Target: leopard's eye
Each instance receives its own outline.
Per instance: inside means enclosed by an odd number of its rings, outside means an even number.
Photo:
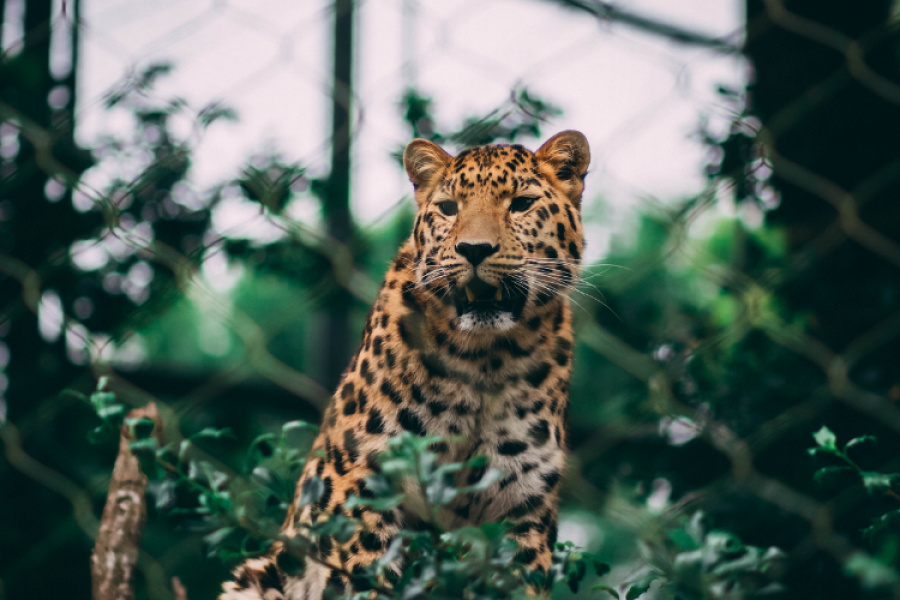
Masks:
[[[509,210],[511,212],[524,212],[528,210],[534,203],[538,199],[531,197],[521,197],[521,196],[513,199],[510,205]]]
[[[458,207],[457,202],[448,200],[437,203],[437,205],[442,213],[447,216],[452,216],[458,214]]]

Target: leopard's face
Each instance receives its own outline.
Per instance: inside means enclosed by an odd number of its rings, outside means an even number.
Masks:
[[[583,243],[579,204],[589,156],[586,140],[577,132],[562,132],[533,153],[520,146],[493,145],[470,149],[453,158],[428,141],[416,140],[407,149],[405,160],[416,190],[419,212],[413,234],[415,286],[425,292],[430,308],[461,332],[502,333],[530,320],[543,307],[571,288],[577,280]]]

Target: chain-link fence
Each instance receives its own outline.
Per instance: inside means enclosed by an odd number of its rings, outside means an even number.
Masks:
[[[499,140],[531,145],[615,100],[622,64],[653,63],[642,104],[613,109],[625,117],[598,125],[584,214],[591,254],[574,301],[577,348],[571,389],[570,460],[563,482],[560,534],[613,565],[595,593],[714,598],[783,592],[793,598],[898,597],[900,401],[900,162],[900,41],[891,1],[848,8],[834,2],[748,0],[745,26],[724,36],[706,35],[670,19],[603,2],[425,4],[407,0],[391,7],[399,60],[387,60],[361,44],[383,3],[285,4],[272,13],[227,0],[193,8],[112,5],[84,19],[78,2],[3,0],[0,83],[0,435],[3,441],[0,597],[88,596],[90,551],[97,536],[117,446],[118,403],[160,408],[167,442],[191,441],[193,459],[237,480],[254,478],[245,449],[292,420],[316,422],[350,356],[388,260],[412,229],[413,209],[397,154],[411,137],[431,137],[452,149]],[[138,597],[210,596],[246,547],[246,540],[164,484],[151,482],[149,517],[136,559]],[[81,60],[128,70],[112,88],[92,74],[104,94],[78,99]],[[234,105],[256,149],[252,156],[228,135]],[[288,151],[259,145],[274,125],[301,139]],[[551,11],[580,27],[559,39],[542,39]],[[474,45],[522,4],[510,38]],[[73,126],[81,117],[103,137],[77,143]],[[208,59],[233,54],[228,72],[209,74]],[[155,59],[178,47],[189,65],[168,66]],[[701,153],[707,153],[706,172],[684,175]],[[695,146],[670,146],[678,136],[694,136]],[[473,81],[476,88],[454,89],[447,80]],[[741,74],[717,91],[714,84],[736,70]]]

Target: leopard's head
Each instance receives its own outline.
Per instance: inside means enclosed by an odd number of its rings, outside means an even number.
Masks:
[[[588,142],[580,132],[565,131],[552,137],[534,153],[519,145],[490,145],[467,149],[454,157],[429,140],[415,139],[405,148],[404,165],[414,186],[418,212],[412,238],[416,287],[428,298],[429,304],[460,331],[491,333],[508,331],[533,317],[572,287],[577,279],[583,247],[583,231],[580,218],[581,198],[590,157]]]

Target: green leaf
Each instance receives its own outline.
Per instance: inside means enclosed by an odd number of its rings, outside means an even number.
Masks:
[[[202,430],[190,436],[189,439],[193,440],[201,438],[208,438],[217,439],[228,438],[235,439],[235,436],[230,428],[225,428],[219,429],[212,427],[207,427]]]
[[[295,420],[284,424],[282,427],[282,438],[284,445],[290,448],[302,448],[302,457],[305,457],[307,452],[319,430],[317,426],[311,424],[304,421]]]
[[[208,515],[209,511],[205,508],[192,508],[176,507],[171,510],[169,514],[177,516],[182,515],[188,515],[192,516],[197,515]]]
[[[155,460],[157,447],[157,442],[156,438],[146,438],[144,439],[138,439],[130,442],[129,447],[131,451],[135,456],[148,455]]]
[[[178,459],[179,462],[183,462],[185,460],[187,453],[190,448],[192,444],[189,439],[185,439],[180,442],[179,446]]]
[[[261,461],[274,455],[274,449],[276,442],[276,435],[269,433],[258,436],[252,441],[247,456],[245,469],[247,473],[251,472]]]
[[[154,501],[154,505],[157,510],[161,510],[174,505],[176,498],[176,485],[174,480],[170,479],[164,479],[160,481],[152,483],[148,488]]]
[[[406,458],[392,458],[384,461],[381,465],[383,474],[390,476],[398,476],[402,477],[414,472],[415,470],[413,461]]]
[[[305,481],[302,487],[301,496],[299,500],[299,505],[303,507],[319,500],[323,494],[325,489],[324,484],[318,476],[314,475]]]
[[[845,452],[850,448],[863,443],[875,443],[877,440],[875,436],[871,435],[864,435],[852,439],[845,445],[844,450]]]
[[[649,589],[650,585],[646,584],[647,585],[632,585],[629,589],[625,596],[626,600],[634,600],[643,594]]]
[[[157,459],[165,459],[173,457],[174,442],[170,442],[157,449],[156,454]]]
[[[684,551],[696,550],[699,546],[688,532],[683,529],[671,529],[667,531],[668,536],[672,539],[679,548]]]
[[[201,110],[198,114],[198,118],[201,124],[205,127],[207,127],[217,120],[222,119],[232,121],[237,120],[237,115],[233,109],[225,107],[218,103],[212,103]]]
[[[65,389],[60,392],[60,397],[71,397],[83,401],[88,402],[90,401],[87,396],[75,390],[69,389]]]
[[[252,441],[251,447],[254,452],[258,452],[262,456],[268,458],[274,453],[274,447],[276,440],[276,436],[270,432],[259,436]]]
[[[783,571],[786,567],[787,555],[784,551],[777,547],[771,546],[762,555],[761,560],[760,573],[770,573],[773,571],[778,570]]]
[[[310,430],[314,432],[318,432],[319,427],[313,424],[300,420],[295,420],[284,423],[282,427],[282,432],[286,433],[293,430]]]
[[[128,429],[131,436],[135,439],[140,440],[148,438],[151,436],[155,428],[154,420],[144,417],[138,418],[129,418],[125,419],[125,424]]]
[[[379,474],[374,474],[366,477],[365,479],[366,487],[377,496],[387,496],[392,494],[393,488],[389,479]]]
[[[342,514],[336,514],[329,517],[327,521],[315,524],[311,526],[312,533],[317,536],[332,536],[337,542],[342,544],[349,541],[356,532],[358,526],[358,522]]]
[[[271,470],[263,467],[255,467],[251,473],[251,478],[260,485],[266,487],[271,487],[275,478],[275,477]]]
[[[698,511],[693,514],[688,522],[684,527],[684,531],[688,534],[695,544],[695,548],[699,548],[703,543],[706,531],[704,523],[705,515],[704,511]]]
[[[815,472],[813,478],[815,482],[821,484],[823,479],[827,477],[843,471],[852,471],[853,469],[847,466],[831,466],[829,467],[825,467],[820,469]]]
[[[305,561],[295,556],[289,552],[285,551],[278,554],[277,559],[277,563],[282,572],[290,576],[297,577],[301,577],[305,571]]]
[[[260,556],[266,554],[271,548],[273,544],[273,540],[257,540],[249,535],[245,535],[240,546],[241,553],[244,558]]]
[[[434,477],[427,485],[425,490],[427,499],[430,504],[437,506],[442,506],[448,504],[458,495],[459,491],[452,487],[452,480],[446,477]]]
[[[87,438],[90,443],[95,444],[103,441],[108,438],[111,438],[112,436],[110,428],[103,426],[98,426],[92,430],[87,434]]]
[[[125,408],[122,404],[112,404],[110,405],[104,405],[97,409],[98,416],[105,421],[119,421],[124,416]]]
[[[900,474],[893,473],[891,474],[884,474],[876,472],[862,472],[863,483],[868,491],[871,493],[878,491],[885,492],[890,490],[895,482],[900,481]]]
[[[872,524],[868,527],[862,530],[863,536],[870,539],[879,532],[890,527],[900,527],[900,510],[893,510],[873,520]]]
[[[507,532],[513,527],[509,522],[501,523],[494,523],[488,522],[482,524],[479,528],[485,539],[492,541],[503,539]]]
[[[220,561],[227,563],[232,561],[244,559],[245,557],[238,546],[231,544],[224,544],[226,545],[219,546],[215,554]],[[211,558],[211,555],[207,556]]]
[[[547,577],[543,570],[535,569],[528,574],[527,581],[533,585],[538,589],[543,589],[546,584]]]
[[[393,509],[402,504],[405,498],[404,493],[395,495],[370,499],[359,498],[358,496],[352,496],[345,502],[345,508],[351,510],[357,506],[368,506],[377,511],[384,511]]]
[[[304,536],[294,536],[285,541],[285,553],[297,557],[305,557],[311,548],[311,541]]]
[[[470,486],[459,488],[459,493],[468,493],[476,491],[482,491],[495,482],[503,478],[504,472],[499,469],[492,468],[487,470],[487,471],[478,482]]]
[[[740,539],[735,535],[727,531],[711,531],[707,536],[705,543],[706,548],[713,551],[721,552],[723,556],[731,558],[744,552],[746,547]]]
[[[111,392],[96,392],[90,395],[90,399],[91,403],[96,407],[100,407],[114,403],[116,398],[115,394]]]
[[[159,479],[163,473],[156,461],[157,440],[154,436],[149,438],[140,439],[130,442],[129,447],[132,453],[138,460],[141,471],[151,480]]]
[[[897,570],[882,563],[870,556],[862,552],[855,552],[844,565],[844,571],[849,574],[858,578],[864,588],[871,589],[886,588],[897,584],[900,579]]]
[[[567,562],[566,569],[566,582],[573,594],[574,593],[578,593],[579,585],[586,573],[586,567],[585,562],[578,553],[573,553]]]
[[[223,489],[228,481],[228,475],[225,473],[216,469],[210,462],[203,461],[198,464],[202,470],[211,489],[217,492]]]
[[[590,559],[593,566],[595,572],[597,576],[602,577],[611,571],[611,568],[609,564],[602,562],[597,559],[592,555],[590,555]]]
[[[215,550],[219,548],[230,535],[236,531],[234,528],[228,527],[218,529],[204,536],[203,540],[208,546],[209,544],[211,550]]]
[[[820,430],[813,434],[815,440],[819,447],[831,450],[836,450],[836,437],[832,431],[823,425]]]
[[[487,467],[489,460],[486,455],[477,455],[470,459],[466,462],[466,466],[473,469],[478,469]]]
[[[762,567],[762,550],[756,547],[749,547],[747,550],[731,560],[726,560],[718,563],[710,572],[717,577],[724,577],[732,573],[747,573],[760,572]]]
[[[617,600],[619,600],[619,592],[610,586],[597,584],[593,586],[591,590],[592,592],[601,591],[606,592],[611,595]]]
[[[390,568],[390,566],[399,556],[403,547],[403,539],[398,536],[392,540],[386,552],[378,559],[377,564],[379,571]]]

